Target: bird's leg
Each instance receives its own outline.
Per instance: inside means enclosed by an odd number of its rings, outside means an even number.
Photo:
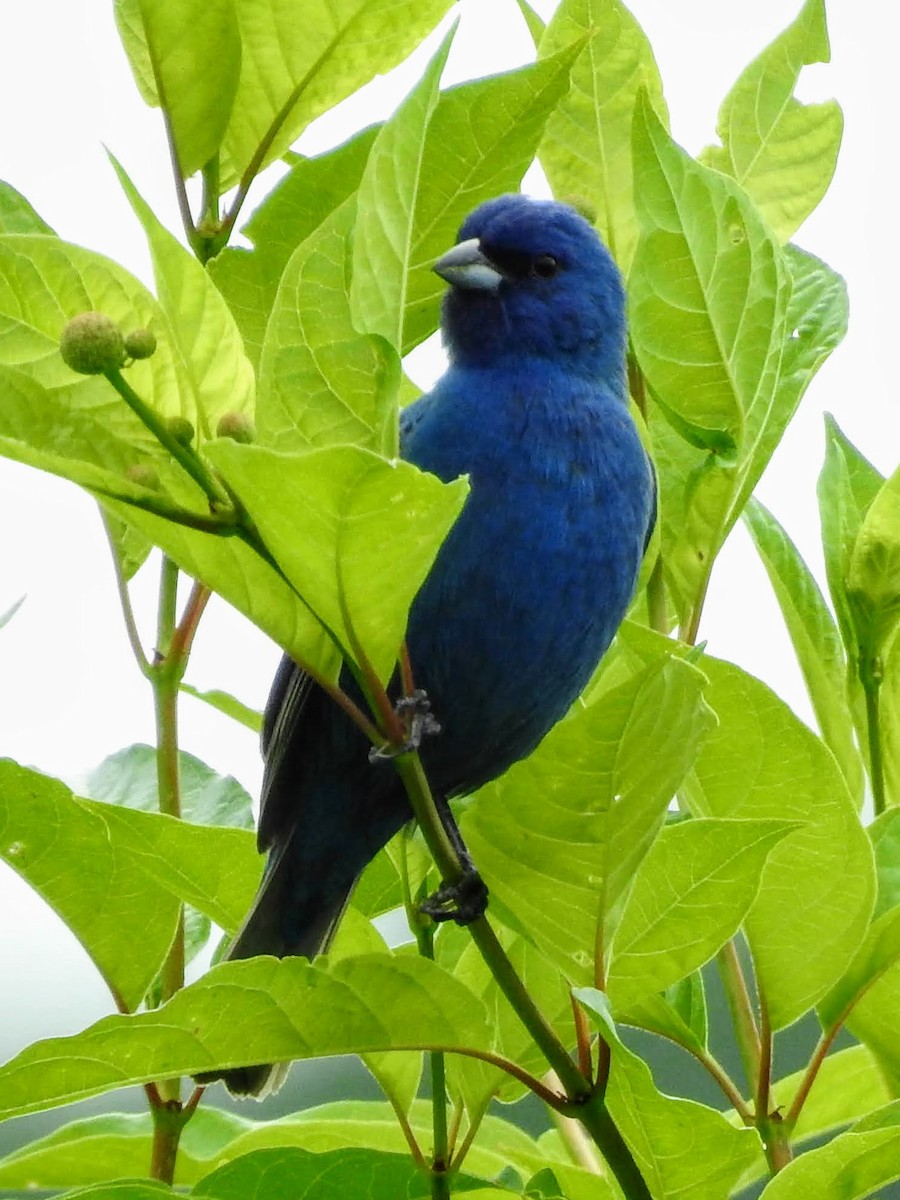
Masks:
[[[389,760],[419,748],[424,736],[440,733],[441,727],[431,710],[430,701],[424,689],[416,689],[408,695],[404,695],[396,702],[394,709],[403,722],[407,732],[406,738],[398,745],[387,744],[380,747],[373,747],[369,752],[369,759],[372,763]]]
[[[420,905],[420,910],[437,922],[452,920],[461,925],[469,924],[483,915],[487,906],[488,890],[472,861],[449,805],[444,796],[434,796],[434,803],[440,821],[460,861],[461,875],[455,883],[443,885]],[[424,736],[439,733],[441,726],[431,711],[430,701],[424,689],[415,689],[397,701],[395,711],[404,723],[408,735],[400,745],[388,744],[370,749],[369,758],[371,763],[383,762],[418,749]]]
[[[467,925],[484,915],[488,900],[488,889],[474,865],[447,800],[443,796],[435,795],[434,802],[440,821],[460,861],[462,874],[455,883],[442,885],[435,893],[420,904],[420,910],[436,922],[452,920],[461,925]]]

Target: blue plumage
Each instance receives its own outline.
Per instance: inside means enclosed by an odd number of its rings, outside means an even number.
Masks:
[[[410,613],[408,643],[417,686],[426,690],[443,732],[424,741],[421,752],[432,787],[442,797],[472,791],[530,752],[581,692],[627,610],[655,513],[653,474],[627,410],[624,302],[619,272],[589,224],[566,205],[505,195],[478,208],[460,229],[459,242],[434,267],[451,285],[443,302],[442,327],[451,365],[432,392],[405,411],[402,423],[402,456],[446,480],[468,473],[472,491]],[[392,766],[369,763],[365,737],[286,659],[277,674],[267,709],[263,745],[266,762],[259,840],[269,856],[263,887],[229,956],[315,954],[326,945],[360,870],[412,814]],[[259,1091],[266,1081],[267,1067],[222,1073],[235,1091]]]

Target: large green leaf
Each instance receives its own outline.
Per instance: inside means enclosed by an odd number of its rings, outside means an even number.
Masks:
[[[637,94],[643,89],[660,121],[667,124],[667,113],[658,69],[648,40],[634,17],[619,0],[564,0],[555,11],[540,42],[541,59],[585,36],[587,41],[573,67],[571,88],[551,117],[540,150],[540,161],[558,198],[585,202],[595,211],[597,227],[624,273],[629,268],[638,232],[633,192],[632,121]]]
[[[200,760],[184,751],[179,751],[178,762],[182,818],[195,824],[225,826],[253,830],[254,824],[249,793],[232,777],[221,776]],[[146,812],[158,812],[158,795],[156,749],[148,745],[137,744],[116,752],[89,773],[85,790],[91,798]]]
[[[528,759],[514,766],[504,777],[482,789],[462,820],[463,835],[491,890],[492,901],[505,923],[529,937],[570,978],[580,983],[594,981],[596,950],[606,955],[637,867],[658,832],[668,804],[709,729],[712,716],[702,699],[703,676],[689,664],[663,656],[644,672],[559,724]]]
[[[225,413],[238,412],[252,416],[254,408],[254,372],[244,350],[240,332],[225,301],[198,260],[160,223],[119,164],[113,159],[113,164],[124,191],[146,235],[153,263],[156,288],[160,304],[170,320],[175,344],[184,364],[185,373],[193,388],[200,435],[204,440],[214,436],[218,421]]]
[[[406,1153],[392,1153],[381,1150],[348,1146],[321,1153],[313,1153],[299,1148],[263,1149],[234,1160],[216,1170],[195,1187],[192,1196],[219,1200],[245,1200],[249,1196],[290,1196],[294,1200],[344,1200],[348,1197],[406,1197],[410,1200],[424,1200],[432,1195],[430,1179]],[[467,1172],[454,1176],[454,1189],[474,1197],[483,1194],[500,1198],[514,1194],[504,1189],[484,1188]]]
[[[210,457],[236,491],[282,569],[312,609],[354,657],[364,654],[383,680],[392,673],[405,628],[409,605],[425,578],[441,542],[461,509],[468,489],[464,479],[447,485],[401,461],[389,462],[357,447],[340,446],[294,457],[222,440],[209,448]]]
[[[640,865],[615,938],[606,987],[615,1008],[664,990],[702,966],[736,933],[757,894],[762,871],[771,851],[797,826],[787,821],[701,819],[680,823],[663,830]]]
[[[794,820],[804,824],[772,851],[762,875],[759,894],[745,922],[756,974],[774,1030],[788,1026],[819,1000],[846,971],[864,935],[874,903],[875,881],[871,848],[835,760],[817,737],[764,684],[732,665],[705,656],[702,668],[711,681],[707,696],[720,721],[702,749],[685,786],[692,809],[700,816]]]
[[[353,277],[351,287],[351,307],[357,328],[380,336],[400,351],[403,345],[403,324],[412,244],[417,190],[423,173],[425,141],[438,98],[440,78],[449,52],[455,26],[435,53],[418,85],[376,135],[360,184],[353,247]]]
[[[332,965],[313,966],[300,959],[259,959],[221,964],[159,1009],[131,1016],[109,1016],[77,1035],[36,1042],[0,1069],[0,1114],[3,1118],[39,1110],[134,1083],[256,1063],[389,1049],[488,1047],[491,1039],[484,1006],[458,981],[427,960],[378,954],[341,959]]]
[[[744,517],[773,588],[797,657],[823,738],[840,764],[849,789],[858,807],[862,804],[864,779],[861,758],[855,742],[853,721],[847,698],[846,659],[838,628],[815,580],[788,534],[771,513],[758,501],[752,499],[744,511]]]
[[[54,231],[40,216],[26,198],[8,183],[0,180],[0,234],[42,234],[53,235]]]
[[[437,942],[437,960],[470,988],[486,1005],[495,1039],[495,1051],[519,1064],[539,1077],[546,1071],[546,1061],[502,991],[493,975],[465,931],[457,928],[443,930]],[[522,936],[496,924],[495,930],[513,967],[546,1020],[553,1026],[564,1043],[571,1040],[573,1028],[569,989],[557,970]],[[517,1080],[476,1060],[455,1056],[447,1061],[448,1085],[451,1095],[462,1094],[469,1115],[480,1113],[494,1095],[509,1103],[526,1095],[526,1087]]]
[[[782,333],[784,339],[777,379],[765,402],[745,412],[743,441],[729,453],[714,444],[702,448],[689,444],[671,424],[671,412],[664,418],[652,411],[651,430],[661,494],[661,538],[669,585],[673,588],[683,621],[702,598],[717,552],[749,498],[814,374],[844,335],[847,321],[847,296],[844,281],[819,260],[789,245],[781,250],[781,259],[791,279],[791,292]]]
[[[229,121],[241,71],[242,47],[235,0],[180,0],[176,5],[164,0],[116,0],[116,21],[138,85],[147,103],[159,105],[165,112],[181,175],[186,179],[211,160],[220,148]]]
[[[152,543],[158,546],[189,576],[205,583],[251,620],[298,662],[325,677],[336,679],[340,666],[340,655],[321,624],[278,572],[242,541],[235,537],[224,537],[198,531],[117,501],[107,501],[106,507],[135,527]]]
[[[48,1189],[71,1187],[144,1175],[150,1159],[153,1131],[151,1114],[104,1114],[72,1122],[12,1152],[0,1160],[0,1189]],[[175,1179],[178,1185],[191,1184],[205,1175],[226,1155],[228,1146],[243,1135],[257,1128],[258,1122],[203,1104],[185,1127],[179,1142]]]
[[[352,315],[348,285],[356,211],[356,203],[349,199],[327,217],[290,257],[277,290],[260,354],[257,423],[260,442],[283,451],[343,444],[365,446],[379,453],[392,454],[396,443],[396,398],[400,373],[396,352],[382,338],[357,332]]]
[[[640,365],[654,393],[671,410],[694,427],[726,433],[739,446],[743,444],[747,413],[770,404],[782,351],[784,318],[790,289],[777,246],[745,194],[731,180],[696,163],[672,141],[644,96],[639,102],[635,118],[634,146],[637,207],[641,233],[629,282],[631,331]]]
[[[610,1113],[633,1154],[654,1200],[680,1200],[687,1195],[693,1200],[718,1200],[730,1194],[737,1182],[760,1155],[760,1143],[754,1130],[734,1128],[721,1114],[697,1102],[666,1096],[656,1089],[649,1067],[622,1043],[610,1019],[605,995],[590,988],[578,990],[577,998],[594,1017],[604,1038],[612,1044],[611,1067],[606,1099]],[[702,1172],[697,1169],[698,1162],[703,1164]]]
[[[314,118],[325,112],[377,74],[388,71],[416,47],[450,7],[451,0],[307,0],[299,21],[295,0],[242,0],[237,9],[243,52],[240,80],[223,146],[222,189],[227,189],[246,173],[251,162],[257,170],[280,157]]]
[[[182,1132],[176,1166],[175,1185],[189,1186],[207,1178],[218,1182],[205,1184],[203,1191],[219,1196],[220,1167],[245,1156],[278,1147],[294,1148],[316,1156],[321,1163],[323,1155],[352,1146],[358,1151],[379,1151],[408,1157],[408,1147],[393,1110],[385,1102],[351,1101],[320,1105],[264,1123],[203,1104]],[[63,1188],[143,1175],[150,1159],[153,1132],[151,1114],[106,1114],[70,1123],[0,1159],[0,1188]],[[486,1118],[465,1162],[468,1175],[495,1179],[510,1164],[526,1176],[539,1168],[545,1158],[533,1140],[513,1125],[494,1116]],[[422,1145],[432,1136],[431,1110],[428,1102],[418,1101],[409,1114],[410,1125]]]
[[[803,65],[831,60],[823,0],[807,0],[796,20],[745,69],[721,105],[716,129],[723,145],[706,149],[700,160],[735,178],[748,193],[771,228],[785,242],[819,203],[832,179],[844,125],[840,108],[835,101],[804,105],[792,95]]]
[[[431,269],[433,262],[455,242],[458,227],[477,205],[501,193],[516,191],[534,158],[547,121],[568,91],[571,66],[580,45],[567,45],[559,53],[502,75],[471,81],[440,93],[430,120],[422,152],[422,165],[417,183],[404,298],[403,350],[404,354],[435,330],[444,286]]]
[[[208,271],[227,301],[243,336],[246,353],[257,367],[267,324],[281,275],[294,250],[314,233],[320,224],[356,190],[376,131],[370,129],[357,134],[347,142],[324,154],[310,158],[296,156],[291,170],[272,190],[254,211],[241,232],[254,243],[254,248],[228,247],[208,263]]]
[[[242,830],[204,829],[157,814],[139,812],[78,798],[57,781],[4,760],[0,766],[0,855],[54,908],[85,947],[122,1007],[132,1009],[139,1003],[156,974],[174,936],[181,901],[187,900],[229,931],[236,929],[255,893],[261,870],[252,835]]]
[[[787,1165],[766,1187],[761,1195],[761,1200],[808,1200],[811,1196],[825,1200],[861,1200],[900,1178],[900,1109],[894,1104],[860,1122],[848,1132],[840,1135],[825,1145],[812,1149]],[[876,1192],[886,1197],[887,1192]]]

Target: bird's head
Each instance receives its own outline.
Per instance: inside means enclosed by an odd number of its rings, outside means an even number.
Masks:
[[[433,269],[451,285],[443,301],[442,328],[450,359],[464,365],[488,365],[506,356],[564,360],[567,369],[618,383],[624,369],[625,329],[624,295],[619,271],[593,227],[569,205],[510,193],[482,204],[463,222],[456,245],[436,262]]]

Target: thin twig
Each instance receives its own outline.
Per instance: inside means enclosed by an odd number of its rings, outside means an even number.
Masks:
[[[150,663],[143,649],[134,614],[127,582],[124,576],[119,555],[116,549],[112,532],[107,514],[101,509],[101,517],[110,548],[113,564],[116,586],[129,644],[138,667],[145,676],[149,675]]]

